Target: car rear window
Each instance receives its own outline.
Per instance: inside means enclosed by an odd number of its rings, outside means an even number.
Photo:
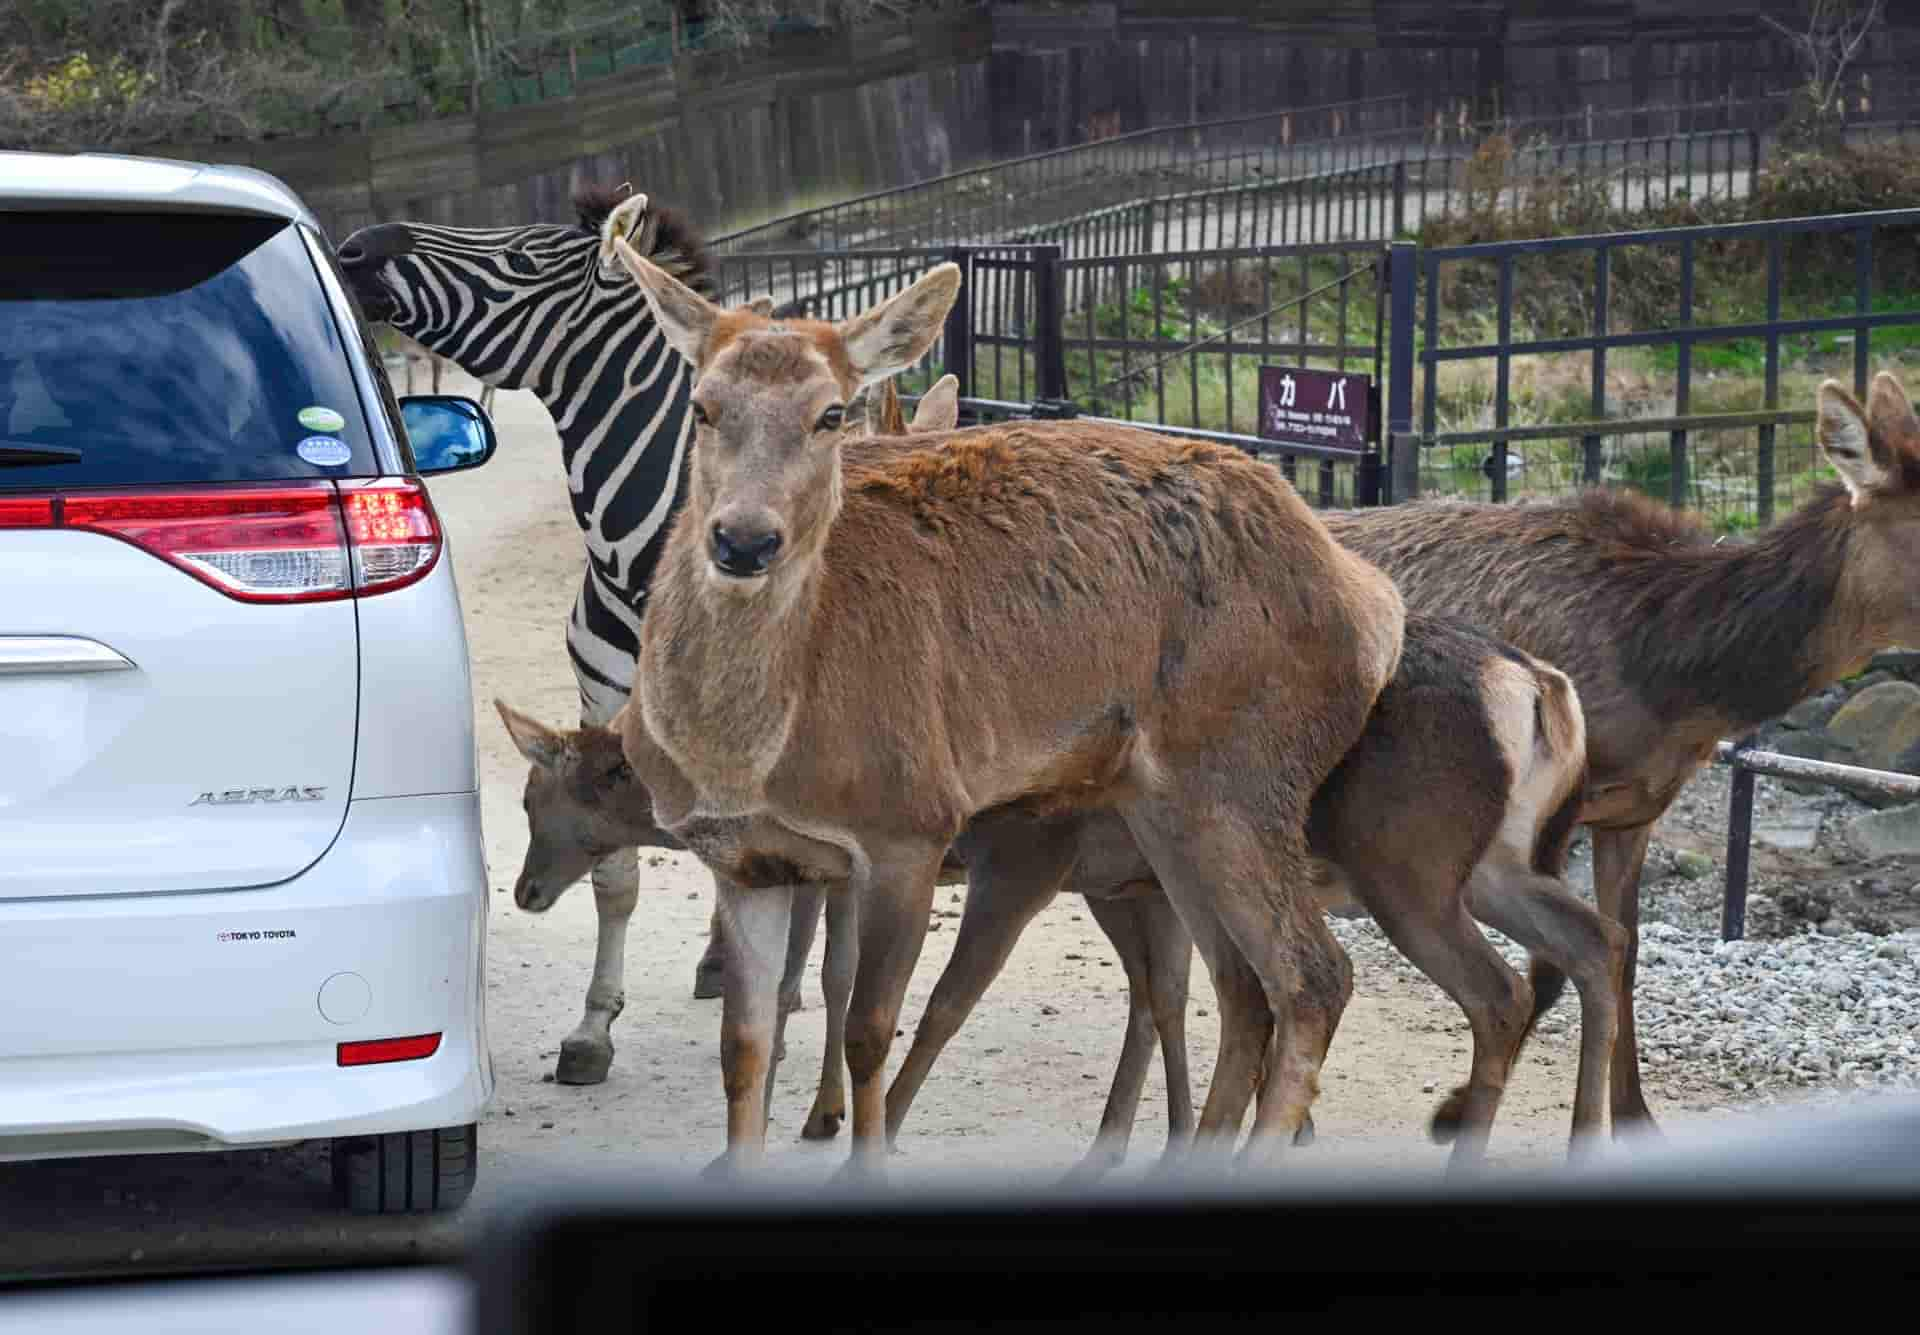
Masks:
[[[368,475],[378,471],[339,330],[297,226],[289,221],[238,216],[77,212],[0,212],[0,491],[153,483],[160,484]]]

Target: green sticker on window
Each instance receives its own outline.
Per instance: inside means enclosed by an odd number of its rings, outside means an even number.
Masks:
[[[344,428],[345,421],[341,414],[327,407],[315,405],[302,408],[297,415],[299,423],[308,430],[324,432],[339,432]]]

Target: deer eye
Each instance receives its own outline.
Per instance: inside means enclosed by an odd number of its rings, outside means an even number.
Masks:
[[[836,404],[827,408],[822,414],[816,425],[816,431],[835,431],[841,428],[844,420],[845,410],[843,405]]]
[[[691,404],[691,411],[696,424],[703,426],[712,426],[711,419],[705,407],[697,401]]]

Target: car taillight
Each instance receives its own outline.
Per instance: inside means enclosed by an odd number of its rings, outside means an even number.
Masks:
[[[417,582],[433,568],[443,544],[438,522],[422,485],[407,479],[293,482],[283,484],[85,492],[49,497],[0,497],[0,529],[71,529],[109,535],[139,546],[237,600],[267,603],[323,601],[382,593]]]
[[[59,527],[104,533],[124,539],[168,561],[234,598],[259,602],[310,601],[348,596],[351,588],[347,547],[333,486],[325,482],[264,487],[225,487],[166,492],[84,493],[58,498]]]
[[[352,558],[354,585],[361,594],[383,592],[414,583],[430,571],[443,545],[437,519],[422,485],[401,478],[366,482],[344,481],[339,484]]]
[[[337,1065],[344,1067],[416,1060],[433,1055],[440,1045],[441,1033],[436,1033],[400,1038],[343,1042],[337,1044]]]
[[[52,523],[52,502],[49,498],[39,497],[16,498],[0,495],[0,529],[11,528],[41,528],[50,527]]]

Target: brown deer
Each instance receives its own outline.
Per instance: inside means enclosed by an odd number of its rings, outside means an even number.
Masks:
[[[1584,726],[1577,696],[1563,674],[1456,621],[1409,616],[1401,660],[1358,742],[1315,795],[1308,826],[1317,898],[1326,907],[1357,897],[1399,948],[1463,1007],[1475,1037],[1472,1071],[1450,1162],[1458,1170],[1481,1158],[1510,1068],[1533,1017],[1531,990],[1468,920],[1478,916],[1569,972],[1584,1004],[1572,1131],[1576,1150],[1603,1127],[1616,998],[1625,955],[1625,932],[1577,899],[1556,879],[1584,785]],[[1177,1162],[1193,1125],[1183,1029],[1193,942],[1121,819],[1112,812],[1037,814],[1017,804],[976,815],[957,838],[949,868],[965,868],[969,890],[957,941],[886,1099],[887,1137],[891,1144],[932,1065],[1005,962],[1024,927],[1062,889],[1080,894],[1121,957],[1129,986],[1129,1021],[1096,1144],[1071,1176],[1098,1177],[1123,1159],[1156,1035],[1168,1070],[1169,1162]],[[502,709],[535,768],[603,776],[596,785],[546,785],[547,799],[528,807],[533,849],[566,844],[591,827],[602,840],[656,843],[650,798],[634,778],[591,761],[618,748],[609,729],[556,734]],[[832,1098],[825,1073],[807,1133]],[[1056,847],[1070,847],[1070,869],[1062,877]],[[570,854],[583,874],[592,849]],[[786,958],[796,972],[804,963],[804,948]],[[829,922],[829,961],[834,957],[837,923]],[[835,1001],[829,988],[830,1048]]]
[[[652,822],[650,800],[626,798],[634,779],[618,742],[624,714],[616,714],[606,728],[588,728],[571,735],[557,733],[496,700],[495,704],[512,741],[530,766],[521,803],[529,823],[529,843],[514,890],[515,903],[524,908],[546,908],[602,860],[630,847],[655,847],[684,852],[685,846]],[[827,1039],[815,1102],[802,1128],[803,1139],[831,1139],[845,1119],[845,1022],[852,982],[854,936],[844,897],[833,901],[827,955],[821,976],[827,1005]],[[958,419],[958,378],[945,374],[920,398],[910,425],[893,380],[870,389],[865,414],[847,431],[894,436],[952,430]],[[800,1008],[802,976],[826,901],[819,885],[797,887],[780,994],[774,1062],[784,1057],[784,1030],[788,1014]],[[939,884],[964,883],[958,863],[945,865]],[[747,308],[765,316],[773,307],[769,298],[750,301]],[[721,940],[717,911],[711,925],[710,942]],[[766,1102],[770,1110],[773,1081],[770,1068]]]
[[[1605,1089],[1626,947],[1624,931],[1573,896],[1559,879],[1585,780],[1584,725],[1578,696],[1564,674],[1455,620],[1410,614],[1397,674],[1380,696],[1363,736],[1314,797],[1308,829],[1320,900],[1328,908],[1353,898],[1369,911],[1396,947],[1463,1007],[1474,1038],[1471,1073],[1453,1137],[1456,1170],[1480,1159],[1514,1058],[1533,1022],[1531,991],[1469,920],[1478,916],[1572,976],[1582,1000],[1582,1040],[1572,1121],[1573,1145],[1581,1149],[1605,1126]],[[1129,985],[1129,1022],[1095,1147],[1074,1175],[1096,1177],[1123,1159],[1156,1034],[1161,1038],[1167,1075],[1171,1149],[1177,1147],[1189,1116],[1183,1026],[1192,943],[1123,825],[1106,812],[1077,817],[1078,858],[1063,888],[1080,894],[1121,957]],[[931,1065],[1006,961],[1026,924],[1053,898],[1056,886],[972,875],[958,938],[887,1098],[888,1135],[895,1138]],[[978,818],[959,838],[955,854],[970,870],[1022,836],[1017,812],[1009,819]]]
[[[1627,493],[1595,490],[1555,503],[1518,505],[1432,501],[1324,517],[1341,543],[1392,574],[1411,607],[1463,616],[1570,674],[1587,714],[1590,779],[1579,822],[1591,827],[1597,907],[1628,930],[1629,950],[1610,1085],[1615,1133],[1653,1127],[1640,1081],[1633,1013],[1639,879],[1653,826],[1723,738],[1740,736],[1862,665],[1880,648],[1920,640],[1920,427],[1900,381],[1884,371],[1874,378],[1866,410],[1839,383],[1826,380],[1817,395],[1817,440],[1841,479],[1751,542],[1718,542],[1697,519]],[[1565,980],[1551,961],[1535,960],[1532,976],[1537,1011],[1552,1006]],[[1457,1119],[1458,1089],[1435,1115],[1438,1131]]]
[[[661,825],[716,873],[727,954],[721,1049],[731,1167],[764,1151],[765,1095],[794,887],[818,881],[853,897],[860,946],[846,1033],[856,1168],[876,1172],[885,1164],[883,1065],[952,839],[975,813],[1019,801],[1043,811],[1116,810],[1196,939],[1218,943],[1222,1046],[1195,1142],[1220,1148],[1227,1118],[1262,1080],[1250,1148],[1263,1154],[1299,1129],[1317,1090],[1317,1072],[1351,989],[1351,968],[1312,900],[1304,827],[1313,793],[1358,738],[1399,657],[1404,614],[1390,579],[1343,549],[1273,470],[1236,452],[1088,422],[1024,423],[972,428],[841,465],[844,406],[862,389],[912,366],[931,346],[958,291],[958,268],[943,264],[888,301],[840,325],[721,310],[628,248],[616,245],[670,343],[693,365],[697,441],[687,504],[675,521],[650,593],[622,748]],[[1071,846],[1033,846],[1064,875]]]

